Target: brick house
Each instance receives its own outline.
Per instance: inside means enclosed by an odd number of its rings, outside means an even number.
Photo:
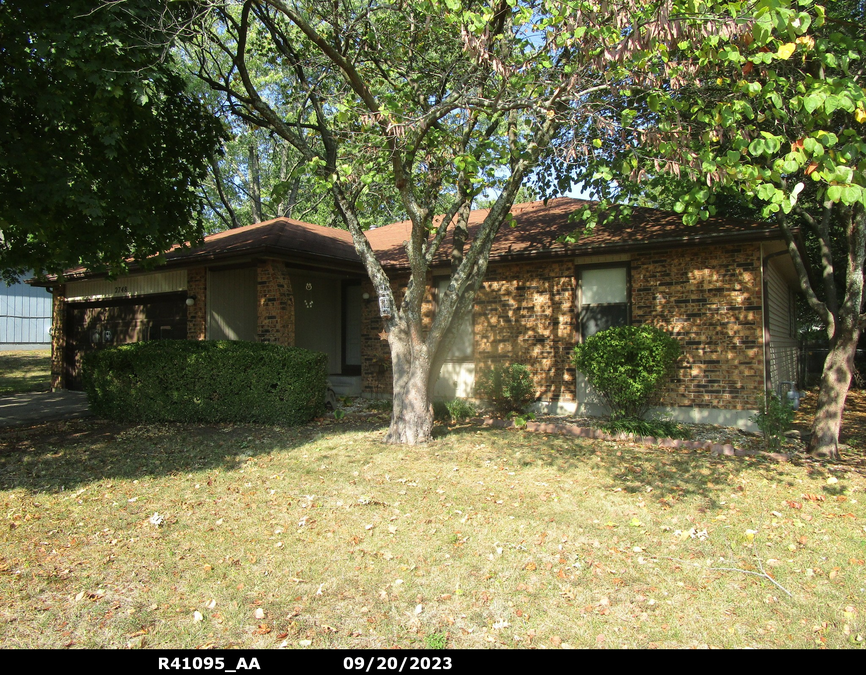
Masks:
[[[556,240],[575,228],[568,216],[584,202],[563,198],[514,206],[515,227],[504,226],[493,244],[487,276],[476,299],[473,317],[461,329],[434,390],[441,397],[472,396],[475,371],[498,361],[528,365],[539,389],[539,406],[551,412],[603,413],[569,362],[575,342],[610,325],[651,323],[671,333],[681,341],[684,355],[663,399],[664,412],[678,419],[747,426],[764,390],[797,379],[797,348],[794,314],[796,277],[784,243],[773,226],[717,218],[689,227],[675,214],[636,208],[632,220],[599,227],[570,246]],[[208,236],[201,248],[172,250],[158,271],[137,271],[116,280],[73,272],[54,289],[53,387],[79,388],[80,355],[87,350],[130,341],[171,338],[256,340],[311,348],[328,354],[332,385],[339,393],[387,396],[391,387],[387,343],[378,336],[383,327],[374,294],[347,232],[282,218]],[[404,246],[411,225],[404,221],[372,230],[366,235],[397,288],[409,275]],[[449,249],[443,245],[430,277],[424,315],[433,317],[439,287],[447,278]],[[479,210],[470,217],[470,238],[486,213]]]

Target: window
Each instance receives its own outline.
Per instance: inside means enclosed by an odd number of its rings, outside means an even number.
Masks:
[[[621,265],[613,267],[587,267],[578,269],[578,309],[580,340],[584,339],[596,333],[611,327],[629,324],[629,285],[628,266]]]

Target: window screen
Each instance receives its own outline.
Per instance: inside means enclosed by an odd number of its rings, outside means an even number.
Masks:
[[[629,318],[628,293],[628,271],[625,266],[594,268],[584,269],[579,272],[580,286],[580,302],[579,313],[581,337],[585,338],[614,326],[627,325]]]

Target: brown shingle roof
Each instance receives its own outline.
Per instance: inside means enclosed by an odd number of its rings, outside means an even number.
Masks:
[[[184,259],[189,261],[264,253],[280,255],[300,255],[354,262],[359,262],[350,233],[341,229],[323,227],[286,218],[276,219],[225,231],[205,237],[204,244],[194,249],[173,249],[166,254],[167,261]]]
[[[589,253],[621,251],[652,246],[663,247],[691,242],[734,241],[740,239],[757,239],[777,236],[777,230],[772,225],[715,217],[691,226],[683,224],[680,214],[643,208],[634,208],[630,221],[599,225],[589,234],[581,236],[575,244],[567,245],[557,241],[561,236],[571,233],[581,225],[570,219],[571,214],[590,202],[568,198],[558,198],[513,206],[511,213],[515,219],[515,227],[503,226],[498,233],[491,249],[490,261]],[[408,261],[403,242],[408,240],[412,225],[408,220],[372,230],[367,235],[382,264],[388,266],[406,266]],[[469,225],[470,242],[489,211],[477,209],[470,214]],[[436,260],[443,264],[449,259],[451,248],[450,236],[445,239]]]
[[[569,218],[575,211],[590,202],[568,198],[514,205],[511,212],[515,219],[515,227],[503,226],[495,238],[490,255],[491,261],[603,252],[617,252],[650,247],[666,247],[691,243],[769,238],[776,236],[776,230],[771,225],[716,217],[692,226],[684,225],[679,214],[635,207],[630,221],[601,225],[571,245],[558,242],[558,238],[575,230],[580,225]],[[308,259],[312,262],[357,265],[359,273],[363,271],[349,232],[285,218],[271,220],[206,236],[203,245],[194,249],[176,247],[166,253],[167,265],[178,266],[242,257],[265,255]],[[387,267],[405,267],[409,264],[404,244],[410,237],[411,222],[402,221],[368,231],[367,236],[380,262]],[[477,210],[470,213],[469,228],[470,243],[489,211]],[[448,264],[451,248],[451,238],[447,235],[434,264]],[[66,273],[69,278],[88,276],[82,268]]]

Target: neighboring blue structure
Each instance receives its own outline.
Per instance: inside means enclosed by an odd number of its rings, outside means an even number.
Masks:
[[[20,283],[8,286],[0,280],[0,351],[51,349],[52,297],[45,288],[35,287]]]

